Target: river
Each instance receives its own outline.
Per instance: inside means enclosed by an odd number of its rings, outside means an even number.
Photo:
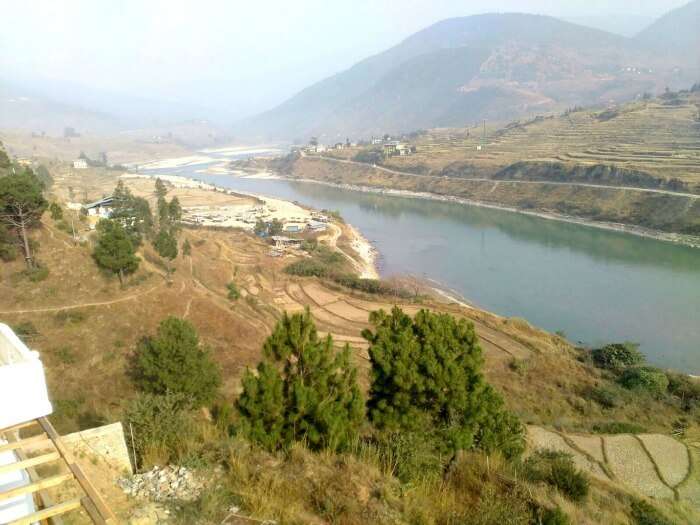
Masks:
[[[379,252],[379,270],[382,276],[410,274],[435,280],[456,291],[476,306],[504,316],[522,318],[549,331],[561,331],[572,341],[592,346],[621,341],[635,341],[653,364],[695,374],[700,373],[700,250],[628,234],[498,210],[445,202],[368,193],[303,182],[272,179],[256,179],[202,173],[203,164],[173,169],[147,170],[149,174],[167,173],[191,177],[223,187],[294,201],[319,209],[338,210],[346,221],[357,227]]]

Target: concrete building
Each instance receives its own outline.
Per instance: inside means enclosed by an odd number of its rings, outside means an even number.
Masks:
[[[76,169],[86,169],[88,166],[87,161],[84,159],[77,159],[73,161],[73,168]]]
[[[88,216],[91,217],[108,218],[111,216],[113,209],[113,197],[107,197],[84,206]]]

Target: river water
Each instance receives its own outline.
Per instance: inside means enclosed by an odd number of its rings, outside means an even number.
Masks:
[[[148,174],[166,173],[192,177],[222,187],[290,200],[319,209],[338,210],[346,221],[357,227],[379,252],[380,275],[411,274],[435,280],[459,293],[474,305],[504,316],[523,318],[549,331],[563,331],[570,340],[592,346],[621,341],[637,342],[652,363],[690,373],[700,373],[700,250],[632,235],[509,212],[454,203],[368,193],[303,182],[269,179],[255,179],[202,173],[202,165],[175,169],[147,170]]]

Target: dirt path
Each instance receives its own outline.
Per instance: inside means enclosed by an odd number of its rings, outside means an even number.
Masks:
[[[667,190],[648,188],[644,188],[629,186],[618,186],[587,183],[571,182],[545,181],[502,180],[497,180],[486,178],[465,178],[459,180],[482,182],[492,182],[518,184],[553,185],[560,186],[581,187],[622,190],[669,195],[685,197],[691,199],[700,199],[700,195],[690,193]],[[360,166],[366,168],[370,167],[377,170],[396,175],[423,178],[421,179],[431,178],[435,179],[439,178],[431,175],[424,175],[395,170],[374,164],[372,165],[355,161],[324,156],[320,155],[318,158],[336,163]]]
[[[159,283],[159,284],[147,290],[140,292],[131,295],[108,301],[92,302],[81,303],[70,305],[32,309],[24,309],[0,311],[0,315],[38,313],[55,312],[80,308],[106,306],[132,300],[151,293],[156,290],[162,287],[165,283]]]

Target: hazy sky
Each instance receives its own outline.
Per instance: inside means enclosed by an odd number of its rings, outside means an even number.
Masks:
[[[488,12],[531,12],[571,18],[594,17],[609,22],[628,14],[641,22],[684,4],[687,0],[297,0],[196,1],[32,0],[0,0],[4,26],[0,34],[0,80],[40,77],[147,98],[162,98],[219,110],[235,117],[250,114],[275,105],[310,83],[347,68],[359,60],[394,45],[412,33],[444,18]]]

